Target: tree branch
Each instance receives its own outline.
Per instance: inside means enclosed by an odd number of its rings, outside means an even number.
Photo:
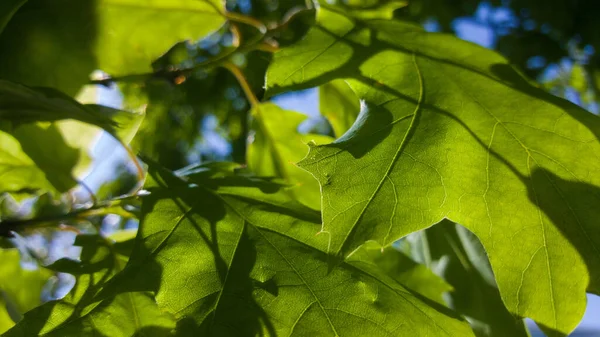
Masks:
[[[72,211],[70,213],[44,217],[23,220],[17,219],[0,220],[0,237],[13,237],[12,232],[18,232],[27,229],[32,228],[51,227],[66,221],[81,221],[85,220],[89,217],[94,216],[113,214],[129,218],[136,218],[136,215],[124,209],[123,206],[127,204],[126,202],[138,198],[138,195],[134,195],[120,198],[98,203],[87,208]]]

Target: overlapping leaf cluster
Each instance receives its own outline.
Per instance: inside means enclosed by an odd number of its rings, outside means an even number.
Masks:
[[[77,284],[65,298],[42,304],[20,293],[0,298],[8,310],[0,312],[0,329],[9,329],[5,336],[138,335],[239,336],[528,336],[522,317],[533,318],[548,335],[567,335],[584,315],[586,291],[600,293],[600,231],[595,221],[600,217],[600,147],[598,118],[535,87],[497,54],[446,35],[427,33],[417,26],[392,19],[394,11],[405,2],[390,0],[380,2],[324,2],[316,9],[316,22],[304,39],[275,53],[266,76],[267,95],[320,86],[320,108],[332,127],[334,137],[297,131],[305,117],[267,102],[253,102],[246,166],[224,162],[193,165],[172,173],[150,159],[141,204],[137,236],[78,234],[75,244],[82,248],[80,260],[61,259],[39,272],[10,272],[39,288],[50,272],[75,274]],[[151,62],[176,42],[204,37],[231,19],[256,25],[251,19],[228,15],[221,1],[170,1],[100,0],[84,4],[66,0],[57,5],[46,0],[8,1],[0,17],[0,67],[0,193],[65,192],[76,186],[91,140],[74,138],[89,127],[104,129],[127,148],[141,122],[139,115],[95,105],[82,105],[56,88],[73,96],[87,81],[87,75],[98,67],[115,78],[134,79],[152,70]],[[66,73],[50,56],[80,57],[75,70]],[[2,218],[0,234],[9,236],[20,220]],[[75,34],[62,28],[76,18],[91,21]],[[91,215],[103,205],[66,214]],[[17,260],[13,250],[4,252],[12,260]],[[12,34],[25,28],[21,39]],[[10,289],[2,278],[0,290]]]

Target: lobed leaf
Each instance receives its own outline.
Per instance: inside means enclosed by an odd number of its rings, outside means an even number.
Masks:
[[[103,290],[105,296],[131,291],[154,291],[160,307],[178,317],[177,332],[182,335],[225,336],[309,336],[384,336],[471,336],[468,325],[434,302],[420,299],[364,261],[349,261],[330,270],[323,236],[314,237],[320,226],[318,214],[286,197],[272,181],[235,174],[220,165],[216,171],[195,169],[198,174],[181,178],[150,165],[147,189],[152,193],[143,199],[139,241],[125,270]],[[194,182],[189,186],[186,179]]]
[[[446,220],[441,223],[426,230],[412,234],[402,243],[410,246],[411,253],[420,262],[425,264],[452,285],[454,289],[449,295],[449,306],[466,317],[478,337],[501,337],[505,336],[524,337],[529,336],[524,320],[517,317],[508,312],[501,299],[486,253],[476,237],[463,227]]]
[[[267,89],[269,94],[319,85],[338,78],[345,78],[362,102],[362,109],[355,124],[346,134],[331,144],[311,147],[310,153],[299,165],[313,174],[321,184],[323,196],[323,230],[331,236],[329,253],[345,257],[369,239],[385,246],[408,234],[428,227],[446,218],[462,224],[479,238],[488,254],[504,303],[512,313],[533,319],[547,329],[568,335],[575,327],[585,311],[586,290],[600,294],[600,231],[596,223],[600,213],[600,160],[600,120],[577,106],[535,88],[496,53],[447,35],[428,33],[413,25],[389,20],[361,21],[321,7],[317,17],[318,23],[303,40],[276,53],[267,75]]]

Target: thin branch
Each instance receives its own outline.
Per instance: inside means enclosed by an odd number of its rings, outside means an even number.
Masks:
[[[273,53],[277,52],[279,49],[279,47],[276,41],[272,40],[266,40],[257,45],[255,49],[258,50],[266,52]]]
[[[253,107],[258,105],[260,103],[259,101],[253,92],[246,78],[240,68],[234,64],[228,61],[224,61],[222,64],[223,67],[231,72],[236,78],[243,90],[248,100]]]
[[[124,217],[133,218],[137,217],[132,213],[126,210],[122,207],[128,201],[139,197],[137,195],[133,196],[129,196],[98,203],[90,207],[73,211],[66,214],[56,215],[22,220],[18,219],[0,220],[0,237],[12,237],[12,232],[18,232],[30,228],[35,228],[55,226],[56,224],[65,225],[61,222],[70,221],[81,221],[85,220],[89,217],[102,215],[115,214]]]
[[[98,201],[92,189],[82,180],[79,180],[78,178],[77,182],[88,194],[91,200],[94,205],[98,203]]]
[[[288,28],[289,25],[295,20],[303,15],[310,13],[314,13],[315,12],[314,8],[308,8],[300,6],[297,6],[292,8],[287,12],[284,15],[281,22],[274,27],[269,29],[269,34],[283,30]]]
[[[214,68],[219,66],[232,55],[238,52],[244,52],[254,50],[259,50],[269,52],[275,52],[278,48],[269,40],[271,36],[284,29],[294,20],[304,14],[314,12],[314,9],[310,9],[302,7],[294,7],[285,14],[281,23],[273,27],[268,28],[260,21],[253,18],[236,13],[227,13],[225,16],[232,21],[247,24],[256,28],[260,32],[254,38],[245,43],[241,43],[241,36],[236,26],[232,23],[230,30],[234,37],[234,48],[223,53],[215,57],[187,68],[164,69],[148,73],[136,74],[106,78],[98,80],[90,80],[88,84],[108,86],[116,82],[138,82],[145,81],[149,79],[160,79],[172,81],[181,76],[187,77],[196,70]]]
[[[268,29],[267,28],[265,24],[261,21],[249,16],[234,12],[226,12],[225,17],[231,21],[242,23],[255,27],[262,35],[266,34]]]

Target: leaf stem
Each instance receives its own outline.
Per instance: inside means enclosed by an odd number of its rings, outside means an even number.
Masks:
[[[236,53],[257,50],[268,52],[274,52],[278,50],[275,41],[269,40],[274,34],[286,28],[294,20],[304,14],[314,12],[314,9],[307,8],[299,6],[291,9],[283,16],[283,20],[274,27],[268,27],[263,23],[256,19],[236,13],[228,13],[224,15],[233,22],[237,22],[247,24],[256,28],[260,32],[257,36],[246,43],[242,43],[241,35],[237,27],[232,22],[230,30],[234,38],[234,48],[203,62],[201,62],[191,67],[175,69],[164,69],[148,73],[127,75],[114,77],[109,77],[98,80],[90,80],[88,84],[109,86],[113,83],[118,82],[138,82],[150,79],[163,79],[172,81],[180,76],[186,76],[195,71],[201,69],[208,69],[220,66],[224,62],[231,56]]]
[[[222,67],[223,67],[231,72],[236,78],[244,92],[248,100],[253,107],[258,105],[260,103],[259,101],[253,92],[246,78],[240,68],[235,65],[229,61],[225,61],[222,63]]]
[[[252,17],[244,15],[239,13],[233,12],[226,12],[225,17],[229,20],[235,22],[243,23],[254,27],[264,36],[267,32],[267,28],[265,24],[261,21]]]
[[[77,210],[64,214],[28,219],[12,219],[0,221],[0,237],[12,237],[12,232],[17,232],[29,228],[35,228],[52,226],[56,224],[71,220],[81,221],[91,216],[95,216],[112,214],[116,214],[123,217],[135,218],[136,216],[122,207],[127,201],[138,198],[138,194],[110,200],[98,203],[87,208]]]

